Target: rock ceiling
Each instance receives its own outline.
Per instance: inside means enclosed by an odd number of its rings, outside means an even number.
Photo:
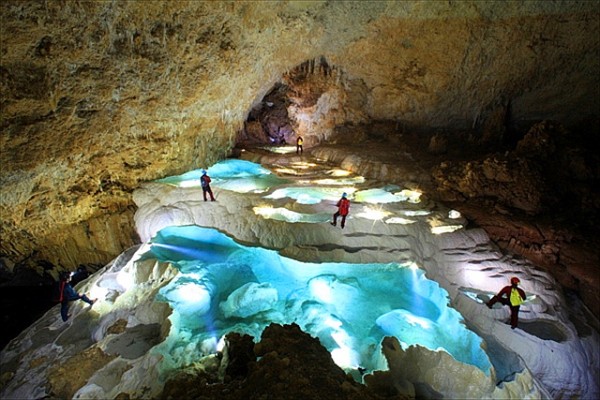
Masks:
[[[0,77],[1,93],[1,252],[4,267],[29,262],[38,267],[41,261],[69,269],[81,263],[105,263],[138,240],[132,222],[135,209],[130,195],[139,183],[205,166],[227,157],[247,131],[245,121],[278,83],[294,88],[288,110],[292,128],[305,135],[309,146],[332,140],[338,127],[388,120],[405,129],[468,132],[485,142],[504,135],[507,124],[526,131],[534,122],[550,118],[575,129],[597,120],[599,112],[599,3],[586,1],[527,2],[295,2],[115,2],[3,1],[0,5],[2,15]],[[319,79],[304,84],[293,79],[316,69]],[[586,129],[598,131],[597,124]]]

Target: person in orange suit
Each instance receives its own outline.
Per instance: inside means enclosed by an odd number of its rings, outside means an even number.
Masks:
[[[333,215],[333,222],[331,222],[331,225],[336,226],[337,224],[337,219],[340,215],[342,217],[341,222],[341,226],[342,230],[345,226],[346,216],[349,214],[350,202],[347,197],[347,193],[344,192],[339,200],[336,205],[338,207],[338,211]]]

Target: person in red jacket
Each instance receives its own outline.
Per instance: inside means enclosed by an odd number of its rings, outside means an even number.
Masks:
[[[200,179],[201,185],[203,192],[203,196],[205,203],[207,200],[207,193],[210,195],[211,201],[215,201],[210,185],[211,179],[207,174],[207,170],[202,170],[202,175]]]
[[[346,218],[349,212],[350,202],[347,198],[347,193],[344,192],[339,200],[336,205],[338,207],[338,211],[333,215],[333,222],[331,222],[331,225],[336,226],[337,224],[337,219],[340,215],[342,217],[341,222],[341,228],[344,229],[345,225]]]
[[[498,302],[509,306],[511,313],[510,325],[513,330],[518,326],[518,314],[520,306],[526,299],[526,293],[520,288],[518,286],[520,282],[519,278],[514,277],[510,279],[511,284],[510,286],[506,286],[496,295],[485,304],[491,309],[494,304]]]

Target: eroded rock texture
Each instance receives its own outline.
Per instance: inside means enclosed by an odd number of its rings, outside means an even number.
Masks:
[[[280,138],[289,140],[302,133],[307,147],[335,140],[335,133],[359,124],[372,127],[371,134],[391,137],[394,144],[403,139],[393,133],[434,130],[449,134],[428,143],[436,154],[444,153],[445,143],[468,136],[452,136],[452,132],[468,132],[477,143],[499,145],[542,119],[557,120],[569,127],[598,132],[599,7],[595,1],[525,2],[319,2],[174,2],[2,1],[0,84],[1,96],[1,252],[4,267],[32,260],[71,269],[81,263],[105,263],[138,240],[133,227],[131,192],[139,183],[209,165],[229,155],[238,140]],[[508,204],[534,213],[544,206],[540,192],[519,185],[536,185],[538,173],[526,160],[497,157],[464,165],[506,188],[502,195]],[[466,197],[498,190],[477,179],[469,185],[453,183],[452,191]],[[566,157],[578,174],[587,174],[575,149]],[[279,106],[279,119],[260,112],[267,102]],[[391,131],[380,131],[372,122],[386,120],[396,127]],[[359,143],[364,134],[359,132],[349,138]],[[283,92],[276,102],[264,96]],[[391,145],[389,158],[398,157]],[[391,175],[393,167],[378,173]]]
[[[598,288],[600,284],[598,269],[600,261],[598,249],[597,227],[599,222],[600,199],[597,187],[600,174],[598,169],[599,161],[594,140],[582,139],[559,124],[545,121],[533,126],[517,144],[514,150],[502,154],[494,153],[473,161],[445,162],[432,170],[440,198],[448,203],[458,201],[460,209],[473,221],[483,227],[500,246],[520,255],[549,270],[565,288],[577,290],[596,315],[600,315]]]
[[[377,393],[358,383],[333,362],[330,355],[318,340],[301,331],[297,324],[283,325],[272,324],[265,329],[259,342],[255,345],[251,336],[234,333],[226,335],[226,346],[222,360],[214,363],[213,368],[192,368],[177,375],[166,383],[164,391],[159,397],[165,399],[193,398],[216,399],[280,398],[293,399],[323,398],[332,399],[409,399],[410,397],[396,393]]]

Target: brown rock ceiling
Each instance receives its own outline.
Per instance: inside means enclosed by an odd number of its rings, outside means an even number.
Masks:
[[[397,144],[405,132],[438,132],[430,147],[444,161],[446,141],[498,145],[515,132],[525,133],[537,120],[556,120],[595,143],[598,135],[600,56],[599,45],[600,5],[595,1],[465,2],[414,1],[410,2],[206,2],[130,1],[124,2],[6,1],[2,2],[0,79],[1,91],[0,254],[4,268],[25,264],[39,268],[45,262],[61,268],[72,268],[81,263],[104,264],[138,240],[131,220],[135,211],[130,195],[139,183],[209,165],[230,155],[238,141],[249,140],[248,117],[275,85],[285,85],[290,127],[305,136],[307,147],[335,140],[349,126],[373,126],[377,120],[396,126],[385,139]],[[464,200],[471,197],[460,184],[438,176],[444,200]],[[515,205],[527,214],[539,212],[540,200]],[[465,171],[480,169],[489,176],[490,160],[467,165]],[[517,251],[523,242],[500,233],[507,247]],[[491,207],[516,206],[500,203]]]

